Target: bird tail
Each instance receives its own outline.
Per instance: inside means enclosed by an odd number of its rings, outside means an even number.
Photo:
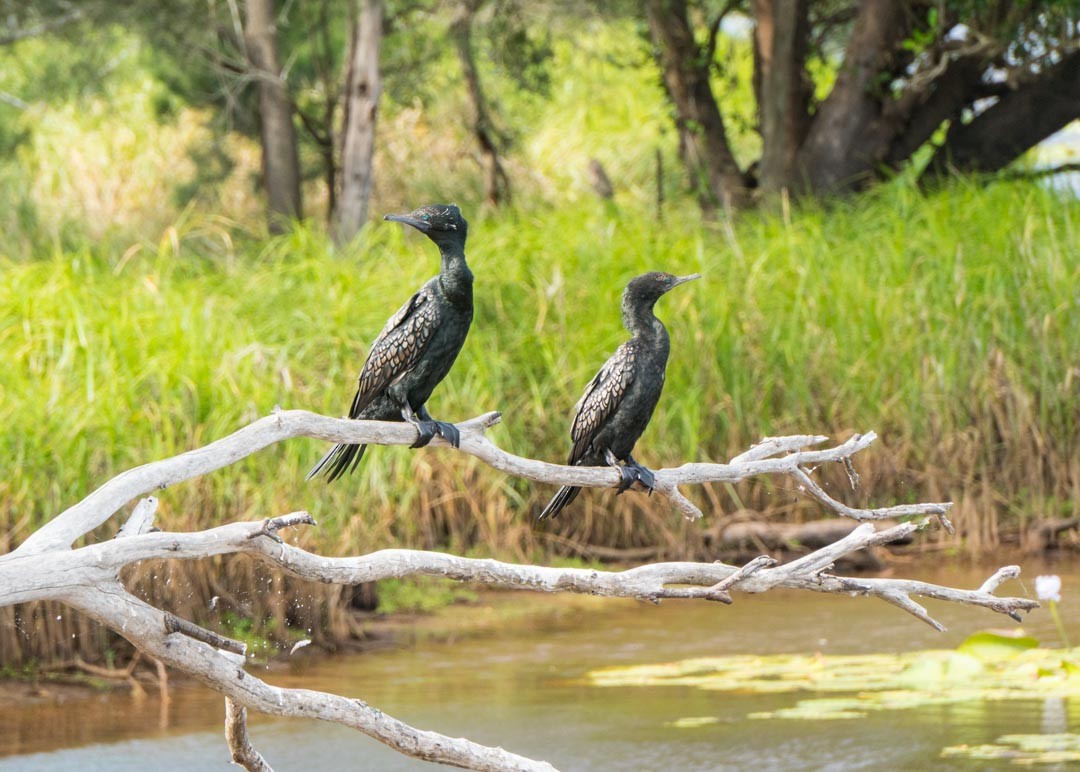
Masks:
[[[581,489],[580,487],[566,486],[562,486],[559,490],[539,515],[537,518],[539,520],[556,517],[560,511],[572,502],[577,496]]]
[[[304,479],[309,480],[323,473],[327,475],[327,483],[331,483],[338,478],[356,468],[363,456],[367,445],[355,444],[337,444],[315,465]]]

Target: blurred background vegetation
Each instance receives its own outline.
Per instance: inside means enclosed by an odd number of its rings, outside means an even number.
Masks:
[[[1034,523],[1080,517],[1080,268],[1075,175],[1041,176],[1040,166],[1073,162],[1077,132],[1033,151],[1017,145],[1004,174],[989,164],[929,173],[942,150],[991,111],[962,103],[898,164],[881,162],[849,184],[776,185],[757,163],[772,152],[763,125],[758,4],[613,3],[381,3],[378,103],[369,204],[359,233],[343,233],[335,213],[349,192],[343,155],[350,60],[371,2],[290,2],[271,5],[280,69],[272,79],[251,63],[244,30],[251,4],[0,3],[0,282],[0,448],[7,472],[0,481],[0,550],[11,550],[35,528],[123,469],[204,445],[281,406],[344,414],[368,345],[389,314],[438,268],[431,244],[378,219],[432,201],[456,201],[470,220],[469,260],[477,277],[477,312],[466,348],[431,403],[435,414],[453,420],[501,409],[493,439],[511,452],[555,461],[566,455],[569,413],[586,381],[622,337],[618,298],[627,279],[645,270],[700,271],[706,279],[658,307],[673,337],[666,392],[637,456],[650,467],[728,458],[766,434],[879,432],[881,440],[858,460],[864,491],[851,493],[841,470],[820,470],[834,494],[859,505],[953,499],[957,533],[929,532],[923,547],[980,553],[1024,541]],[[703,523],[684,523],[662,500],[594,491],[554,523],[535,528],[532,515],[553,491],[500,475],[454,452],[375,448],[352,477],[330,486],[302,479],[325,448],[301,439],[277,446],[213,475],[162,492],[159,526],[182,530],[308,508],[321,527],[292,535],[304,546],[336,555],[403,545],[514,559],[715,558],[727,526],[748,520],[800,521],[820,514],[786,479],[688,490],[707,514]],[[983,66],[1028,68],[996,105],[1076,60],[1075,3],[1057,1],[1022,22],[948,3],[949,19],[919,15],[893,45],[908,80],[977,55]],[[238,560],[135,567],[129,580],[179,614],[205,621],[209,596],[224,597],[219,611],[260,619],[256,630],[273,637],[290,625],[323,630],[328,642],[350,633],[340,610],[357,600],[347,588],[312,588]],[[738,181],[733,189],[687,148],[707,135],[678,102],[660,21],[687,20],[721,114]],[[852,4],[797,3],[817,35],[797,64],[808,116],[826,115],[860,24]],[[284,95],[298,159],[298,195],[273,212],[261,87],[269,82]],[[68,614],[47,636],[0,638],[0,663],[63,654],[65,645],[95,655],[94,634],[72,639],[64,625],[86,625]],[[879,113],[909,93],[896,83],[879,96]],[[5,611],[29,619],[52,618],[47,609]],[[271,603],[257,592],[269,583],[282,590]],[[962,18],[972,34],[953,47]]]

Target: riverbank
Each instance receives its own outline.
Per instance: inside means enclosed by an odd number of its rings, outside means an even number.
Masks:
[[[284,672],[335,656],[353,656],[378,651],[433,644],[452,645],[463,640],[495,636],[512,626],[523,633],[542,634],[547,631],[577,626],[619,604],[615,601],[586,595],[537,593],[515,591],[482,590],[472,593],[469,600],[452,601],[426,612],[398,611],[390,614],[358,611],[350,612],[350,625],[356,636],[341,642],[333,652],[318,646],[303,646],[291,651],[262,644],[254,660],[259,666],[274,672]],[[128,671],[128,662],[108,673],[106,668],[73,664],[43,670],[31,667],[0,671],[0,711],[36,706],[85,702],[109,695],[130,695],[135,699],[160,696],[159,672],[150,661]],[[167,688],[187,688],[195,684],[181,673],[169,672]]]

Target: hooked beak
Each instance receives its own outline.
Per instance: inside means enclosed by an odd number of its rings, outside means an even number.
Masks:
[[[393,214],[388,214],[384,216],[384,220],[391,221],[400,222],[411,226],[423,233],[427,233],[431,229],[431,224],[407,214],[403,215]]]
[[[702,278],[701,274],[697,273],[686,275],[687,276],[678,277],[672,285],[674,287],[687,282],[698,279]]]

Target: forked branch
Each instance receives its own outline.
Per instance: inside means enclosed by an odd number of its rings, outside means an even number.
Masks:
[[[299,436],[329,441],[381,445],[413,445],[418,435],[410,424],[330,418],[302,410],[278,411],[206,446],[171,458],[143,465],[122,473],[33,533],[15,552],[19,554],[69,547],[75,540],[108,520],[115,512],[138,497],[228,466],[274,443]],[[766,439],[727,463],[693,463],[656,471],[656,491],[667,495],[677,509],[690,519],[701,518],[702,512],[679,491],[677,486],[715,482],[731,483],[762,475],[790,475],[805,485],[810,474],[805,470],[830,462],[843,463],[875,441],[876,433],[857,434],[836,447],[823,450],[799,450],[826,441],[827,437],[806,435]],[[616,489],[622,479],[617,470],[605,467],[577,467],[543,462],[505,452],[484,435],[486,430],[499,422],[500,414],[493,411],[457,425],[461,435],[460,450],[509,475],[547,484]],[[869,510],[846,507],[812,486],[809,491],[836,513],[861,521],[932,515],[945,518],[951,503],[915,504]],[[447,441],[437,437],[430,444],[435,447],[449,447]]]
[[[828,495],[811,477],[813,468],[826,462],[843,462],[854,487],[858,482],[850,458],[875,440],[872,431],[825,450],[803,450],[828,438],[817,436],[769,438],[724,464],[696,463],[656,471],[656,486],[688,517],[700,517],[700,511],[678,491],[678,485],[736,481],[763,474],[787,474],[834,513],[862,521],[916,515],[919,520],[880,530],[865,522],[840,541],[783,566],[765,555],[742,566],[685,562],[657,563],[621,571],[519,565],[432,552],[392,549],[354,557],[323,557],[285,543],[278,533],[286,528],[316,524],[307,512],[297,512],[257,522],[234,523],[195,533],[166,533],[153,528],[156,499],[142,499],[114,539],[74,549],[72,544],[139,496],[232,464],[264,447],[291,437],[308,436],[335,442],[409,445],[416,439],[415,430],[407,424],[333,419],[303,411],[278,411],[206,447],[124,472],[45,525],[13,552],[0,557],[0,606],[45,599],[64,601],[127,638],[141,651],[184,671],[225,695],[227,702],[226,735],[235,761],[253,771],[270,769],[247,737],[245,708],[276,715],[316,718],[353,727],[407,755],[451,765],[484,770],[552,770],[551,765],[461,739],[415,729],[358,700],[328,693],[271,686],[244,670],[244,645],[155,608],[128,593],[117,579],[123,566],[146,559],[199,559],[222,554],[247,553],[305,580],[354,585],[386,578],[425,575],[510,588],[634,598],[656,602],[673,597],[731,603],[733,592],[760,593],[777,587],[878,597],[905,610],[938,629],[944,629],[912,596],[922,596],[982,607],[1014,617],[1039,605],[1032,600],[994,595],[1001,583],[1020,574],[1016,566],[1002,568],[974,591],[900,579],[866,579],[837,576],[830,572],[837,559],[854,551],[903,539],[936,516],[944,522],[950,504],[918,504],[878,509],[852,509]],[[506,453],[483,435],[500,417],[494,412],[460,424],[461,450],[508,474],[554,485],[616,488],[621,478],[616,470],[550,464]]]

